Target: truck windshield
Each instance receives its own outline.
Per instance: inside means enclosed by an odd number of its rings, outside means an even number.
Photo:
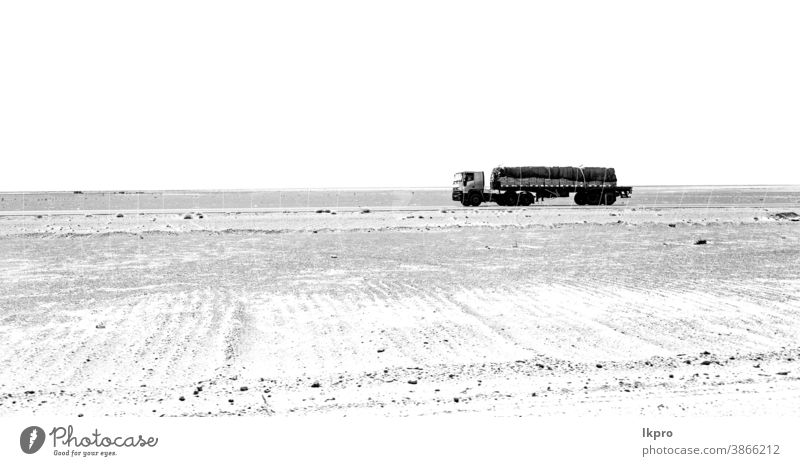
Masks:
[[[453,184],[460,184],[462,180],[462,173],[456,173],[454,176]]]

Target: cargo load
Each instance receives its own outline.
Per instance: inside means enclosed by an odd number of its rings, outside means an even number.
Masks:
[[[492,175],[492,179],[497,181],[513,183],[513,179],[530,181],[536,179],[548,180],[546,184],[552,184],[552,181],[559,180],[557,181],[565,180],[563,184],[580,183],[592,183],[615,184],[617,180],[614,168],[598,167],[568,167],[524,166],[522,167],[498,167],[493,170]]]

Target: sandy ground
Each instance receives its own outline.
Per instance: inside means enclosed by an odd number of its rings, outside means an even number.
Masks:
[[[139,215],[58,215],[0,217],[0,415],[20,414],[181,416],[186,415],[408,415],[465,412],[495,413],[499,415],[606,414],[731,415],[800,413],[800,223],[772,217],[786,208],[639,208],[615,207],[445,208],[415,211],[226,213]]]

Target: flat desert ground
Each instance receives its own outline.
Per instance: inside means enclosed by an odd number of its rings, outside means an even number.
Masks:
[[[622,200],[610,207],[579,207],[561,203],[512,208],[464,208],[455,203],[432,207],[348,208],[321,212],[305,209],[242,212],[217,210],[189,216],[174,212],[79,213],[0,216],[0,415],[53,414],[71,416],[294,416],[311,414],[401,416],[468,412],[505,416],[638,414],[695,415],[800,415],[800,223],[775,215],[800,209],[789,205],[638,205]]]

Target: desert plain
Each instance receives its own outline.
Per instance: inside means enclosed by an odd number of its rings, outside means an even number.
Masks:
[[[800,223],[790,213],[800,213],[800,189],[757,192],[746,199],[706,202],[690,190],[652,189],[611,206],[577,207],[562,199],[526,207],[464,207],[447,199],[422,205],[384,201],[361,205],[183,208],[58,209],[0,212],[0,415],[51,414],[70,416],[403,416],[481,413],[502,416],[638,414],[695,415],[800,415]]]

